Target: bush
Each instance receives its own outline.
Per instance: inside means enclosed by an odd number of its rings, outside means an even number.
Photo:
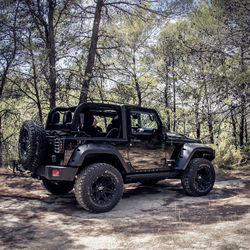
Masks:
[[[233,145],[233,140],[229,139],[223,139],[225,140],[221,140],[218,145],[212,147],[214,148],[216,152],[216,156],[214,162],[215,165],[220,168],[227,169],[231,169],[240,167],[243,162],[243,155],[240,149],[241,148],[236,148],[234,144]]]
[[[246,162],[247,165],[250,165],[250,143],[249,141],[246,145],[245,143],[243,150],[242,149],[243,155],[243,161]]]

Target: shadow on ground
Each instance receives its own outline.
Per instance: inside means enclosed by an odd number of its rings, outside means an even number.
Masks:
[[[129,184],[125,186],[123,198],[115,209],[108,213],[100,214],[91,214],[82,209],[77,203],[73,192],[63,196],[50,195],[41,185],[38,181],[24,176],[14,176],[8,173],[0,173],[0,219],[2,222],[0,226],[0,239],[6,247],[13,248],[19,247],[20,240],[22,245],[34,243],[38,238],[40,246],[47,243],[48,239],[56,238],[58,249],[58,242],[62,243],[60,249],[65,249],[72,244],[72,237],[71,233],[90,235],[94,236],[101,235],[109,235],[117,233],[127,236],[149,233],[170,232],[176,232],[180,229],[194,225],[210,224],[225,221],[233,221],[238,220],[247,213],[249,213],[250,205],[239,202],[238,197],[249,197],[250,178],[246,178],[242,179],[237,177],[228,175],[224,178],[220,177],[214,188],[210,194],[204,197],[190,197],[185,195],[181,186],[180,181],[166,180],[160,182],[153,187],[149,187],[139,184]],[[54,248],[53,240],[48,248]]]

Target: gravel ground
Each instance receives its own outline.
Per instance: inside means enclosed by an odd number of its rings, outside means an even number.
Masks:
[[[217,175],[216,184],[210,194],[204,197],[189,197],[183,193],[180,181],[176,180],[163,180],[153,187],[147,187],[138,183],[125,185],[124,195],[119,204],[111,212],[100,214],[92,214],[85,211],[78,205],[72,192],[64,196],[57,196],[49,194],[38,181],[33,179],[26,174],[14,176],[8,170],[0,169],[0,249],[151,249],[219,249],[223,250],[238,249],[249,249],[250,243],[250,171],[227,174],[226,173]]]

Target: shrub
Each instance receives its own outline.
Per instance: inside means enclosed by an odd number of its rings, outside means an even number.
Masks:
[[[235,168],[240,167],[243,162],[243,156],[241,151],[240,148],[236,148],[234,144],[233,145],[233,140],[229,138],[230,139],[225,139],[220,141],[218,144],[218,145],[212,147],[216,150],[216,156],[214,162],[215,165],[217,165],[217,167],[225,169],[231,169]]]

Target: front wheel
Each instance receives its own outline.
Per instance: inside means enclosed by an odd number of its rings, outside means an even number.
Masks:
[[[49,180],[44,178],[43,180],[42,178],[42,182],[45,188],[51,193],[55,195],[64,195],[68,193],[72,190],[74,186],[74,182],[70,181],[55,181]]]
[[[79,204],[85,209],[91,212],[100,213],[109,211],[117,205],[122,196],[123,190],[123,181],[122,177],[120,173],[117,169],[110,165],[105,163],[95,163],[83,169],[77,177],[74,189],[76,198]]]
[[[215,180],[215,172],[214,168],[212,164],[209,160],[201,158],[196,158],[192,160],[191,161],[188,166],[185,170],[182,176],[181,180],[183,188],[186,194],[193,196],[201,196],[205,195],[209,193],[213,187]]]

